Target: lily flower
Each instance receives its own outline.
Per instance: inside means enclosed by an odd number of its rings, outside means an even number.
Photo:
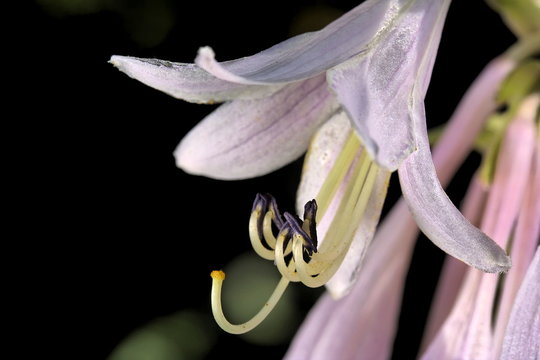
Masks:
[[[200,48],[195,64],[172,63],[163,60],[113,56],[110,62],[130,76],[165,93],[191,102],[204,103],[225,102],[196,126],[181,142],[175,152],[177,165],[187,172],[219,179],[232,180],[264,175],[298,158],[310,147],[298,196],[305,205],[303,219],[289,213],[281,214],[274,198],[269,195],[257,195],[249,224],[250,236],[255,251],[264,258],[273,260],[283,277],[262,311],[244,325],[233,325],[226,320],[221,310],[220,298],[221,284],[225,276],[221,271],[213,272],[213,312],[220,326],[232,333],[247,332],[265,318],[290,282],[301,282],[310,287],[326,286],[335,298],[341,297],[350,291],[378,222],[391,172],[398,170],[404,198],[421,230],[441,249],[460,260],[485,272],[506,272],[510,267],[510,258],[494,241],[464,218],[447,197],[439,182],[432,159],[427,134],[424,100],[450,0],[368,0],[321,30],[294,37],[252,56],[218,63],[209,47]],[[499,70],[502,75],[513,67],[505,63]]]

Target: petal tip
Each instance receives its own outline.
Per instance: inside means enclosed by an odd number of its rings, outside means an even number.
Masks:
[[[195,63],[201,67],[205,68],[204,67],[205,63],[207,65],[215,61],[215,53],[211,47],[207,46],[203,46],[198,49],[198,51],[197,55],[195,59]]]
[[[184,171],[189,174],[196,175],[200,175],[200,166],[198,166],[198,161],[194,157],[189,155],[190,151],[187,151],[181,142],[174,151],[173,155],[175,159],[175,163],[178,168]]]
[[[131,77],[133,77],[133,69],[144,64],[140,59],[132,57],[126,56],[116,55],[112,55],[108,62],[108,63],[112,65],[117,69]]]
[[[117,56],[113,56],[109,59],[108,63],[112,65],[116,68],[118,68],[120,67],[120,63],[118,58]]]
[[[510,256],[504,255],[501,262],[498,264],[498,268],[496,272],[500,273],[501,274],[505,274],[511,269],[512,265],[512,261]]]
[[[493,273],[504,274],[508,272],[512,266],[512,262],[511,257],[507,255],[501,248],[501,251],[496,254],[494,254],[494,258],[486,264],[478,265],[480,264],[469,264],[472,266],[484,272],[489,273]]]

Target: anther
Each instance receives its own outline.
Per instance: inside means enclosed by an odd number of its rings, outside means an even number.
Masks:
[[[269,260],[273,260],[276,243],[276,239],[273,232],[273,227],[277,228],[278,230],[282,228],[284,222],[279,211],[275,198],[271,195],[258,193],[255,198],[249,223],[249,234],[252,245],[256,253],[263,258]]]
[[[312,256],[313,252],[317,252],[316,235],[313,239],[311,235],[303,229],[304,222],[299,219],[299,217],[286,212],[284,215],[288,226],[291,232],[290,236],[292,237],[296,236],[302,239],[303,245],[309,256]],[[316,234],[316,231],[313,232]]]
[[[264,194],[257,193],[252,207],[252,217],[255,217],[256,222],[256,226],[259,239],[264,239],[263,230],[263,223],[264,217],[268,209],[268,197]]]
[[[278,208],[276,199],[271,195],[269,194],[265,194],[268,198],[269,202],[269,211],[273,214],[272,219],[274,223],[278,230],[283,226],[283,221],[282,216]]]
[[[314,199],[307,202],[304,207],[304,221],[302,227],[309,235],[314,248],[317,249],[318,245],[317,241],[316,220],[317,211],[318,207],[317,203]]]

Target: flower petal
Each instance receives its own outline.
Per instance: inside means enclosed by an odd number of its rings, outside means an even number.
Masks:
[[[485,302],[491,300],[493,295],[489,296],[485,296],[478,300],[480,283],[482,278],[483,273],[475,269],[469,269],[461,288],[459,295],[450,314],[429,346],[426,351],[419,359],[424,360],[457,359],[463,359],[476,358],[469,356],[464,349],[466,340],[463,334],[466,334],[475,310],[480,309]],[[491,340],[490,334],[483,334],[481,341],[477,341],[478,345],[483,345],[487,343]],[[485,354],[485,348],[479,346],[479,350]]]
[[[425,112],[423,104],[412,104],[417,108],[413,120],[418,130],[417,135],[418,149],[403,162],[399,169],[399,177],[403,195],[408,204],[419,227],[433,243],[449,254],[470,265],[486,272],[507,272],[511,265],[511,261],[504,251],[491,239],[467,220],[452,203],[440,185],[432,160],[425,122]]]
[[[281,85],[263,86],[236,84],[219,79],[194,64],[177,63],[156,59],[147,59],[123,56],[113,56],[109,62],[129,76],[153,88],[179,99],[197,103],[211,103],[222,102],[234,99],[254,99],[269,95],[279,89]]]
[[[317,196],[323,184],[331,170],[347,139],[352,129],[350,123],[348,116],[345,112],[341,111],[332,116],[316,133],[310,143],[304,162],[301,179],[296,196],[296,206],[298,214],[302,214],[306,203]]]
[[[516,228],[510,250],[513,264],[505,279],[499,302],[499,309],[496,320],[495,335],[494,358],[499,358],[504,333],[517,292],[531,261],[540,236],[540,139],[535,139],[535,132],[534,119],[540,103],[540,95],[528,97],[522,104],[517,118],[509,126],[501,152],[500,158],[508,157],[507,164],[498,161],[494,184],[500,176],[502,181],[506,180],[507,191],[506,189],[507,198],[504,205],[512,210],[512,206],[520,206]],[[506,210],[509,215],[505,217],[503,221],[515,220],[510,211]],[[515,223],[511,221],[510,226]]]
[[[457,167],[470,152],[473,143],[483,127],[488,116],[496,110],[497,104],[495,100],[501,83],[516,66],[516,62],[508,57],[501,56],[489,62],[477,77],[464,95],[453,114],[451,120],[445,126],[445,133],[454,135],[450,137],[441,138],[438,142],[433,154],[433,163],[442,162],[449,165],[444,168],[437,168],[437,173],[442,185],[446,186],[443,179],[450,179],[448,171]]]
[[[500,360],[523,359],[528,359],[532,360],[540,358],[540,247],[537,247],[536,253],[517,295],[511,314],[504,339]]]
[[[241,179],[264,175],[285,165],[299,157],[307,149],[309,140],[318,127],[336,111],[337,104],[327,89],[324,76],[319,76],[305,81],[288,85],[270,97],[254,100],[238,100],[222,105],[192,129],[181,142],[175,151],[176,165],[189,173],[227,180]]]
[[[252,56],[219,63],[215,60],[213,51],[207,47],[201,48],[195,63],[215,76],[224,80],[244,84],[264,84],[290,82],[305,79],[321,73],[366,50],[368,45],[379,32],[385,29],[397,15],[399,9],[405,6],[403,0],[367,0],[327,26],[320,31],[304,34],[294,37]]]
[[[327,323],[331,318],[334,312],[340,305],[340,303],[331,298],[328,294],[323,294],[319,299],[307,316],[294,338],[289,349],[284,358],[284,360],[305,360],[310,359],[310,355],[313,349],[313,344],[317,343],[318,339]]]
[[[452,310],[464,278],[466,273],[469,268],[462,262],[450,256],[446,256],[433,299],[430,311],[424,332],[420,353],[423,353],[432,341],[448,316]],[[476,175],[472,180],[465,196],[462,211],[463,215],[477,227],[480,223],[485,206],[488,193],[488,188]]]
[[[431,73],[444,21],[449,4],[449,0],[417,0],[401,14],[389,31],[383,34],[373,49],[366,55],[362,54],[329,71],[328,79],[339,101],[349,114],[355,127],[369,152],[378,164],[392,171],[396,170],[399,165],[416,147],[414,127],[410,112],[410,107],[414,89],[419,101],[423,101]]]
[[[507,232],[508,236],[503,239],[507,241],[521,205],[527,185],[534,153],[536,132],[534,121],[540,104],[540,95],[529,97],[522,102],[516,115],[506,129],[497,160],[494,179],[492,186],[492,194],[489,199],[487,210],[482,226],[486,231],[490,228],[491,233]],[[504,212],[507,216],[496,217],[499,212]],[[498,243],[502,246],[506,246],[506,243]]]

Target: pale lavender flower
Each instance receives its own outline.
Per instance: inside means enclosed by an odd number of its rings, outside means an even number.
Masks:
[[[306,203],[304,220],[287,213],[282,217],[273,198],[264,194],[256,198],[250,222],[250,235],[255,251],[264,258],[274,260],[283,278],[266,306],[249,324],[234,326],[225,321],[219,303],[219,294],[223,272],[215,272],[214,310],[223,327],[236,334],[247,331],[263,319],[290,281],[300,281],[311,287],[326,285],[337,298],[350,291],[379,218],[390,172],[398,170],[404,197],[419,227],[440,248],[464,262],[486,272],[504,272],[510,268],[510,260],[499,246],[465,219],[442,190],[431,158],[423,104],[450,0],[368,0],[320,31],[297,36],[253,56],[220,63],[215,61],[213,51],[207,47],[201,48],[194,64],[182,64],[153,59],[113,56],[110,61],[121,70],[148,85],[184,100],[203,103],[226,102],[195,127],[182,141],[175,152],[177,165],[188,172],[228,180],[264,175],[299,157],[311,145],[298,197]],[[497,70],[504,75],[513,66],[504,62]],[[272,231],[272,223],[281,230],[276,238]],[[284,259],[291,252],[292,260]]]

